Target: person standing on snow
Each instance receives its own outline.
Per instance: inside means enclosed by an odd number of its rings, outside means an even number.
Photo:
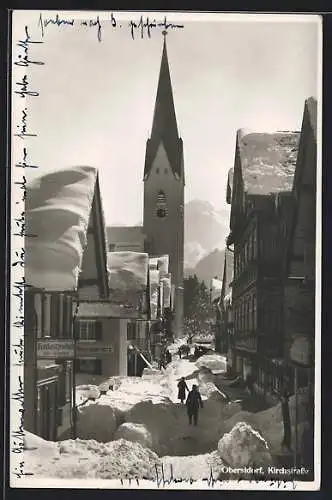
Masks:
[[[188,387],[185,381],[185,379],[186,378],[182,377],[179,382],[178,385],[178,398],[181,402],[183,404],[186,397],[186,391],[187,389],[188,393],[190,392]]]
[[[189,421],[189,425],[193,424],[192,423],[192,419],[194,419],[194,425],[197,426],[198,420],[198,416],[199,408],[204,408],[201,396],[196,385],[193,385],[191,390],[188,395],[186,402],[187,410]]]

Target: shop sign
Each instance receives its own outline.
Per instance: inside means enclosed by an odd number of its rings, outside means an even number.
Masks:
[[[74,358],[75,350],[74,343],[74,339],[47,339],[37,339],[37,358],[42,359],[69,359]]]
[[[106,355],[113,352],[113,347],[111,344],[107,344],[103,342],[98,341],[86,342],[82,341],[78,341],[76,345],[76,358],[87,358],[89,357],[94,358],[100,356]]]

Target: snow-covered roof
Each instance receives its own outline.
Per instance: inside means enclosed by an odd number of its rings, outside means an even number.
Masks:
[[[110,290],[120,290],[124,292],[131,290],[139,291],[146,290],[148,274],[148,263],[149,259],[147,253],[125,251],[121,252],[108,252],[107,257],[107,262],[109,270],[109,274]]]
[[[238,145],[244,185],[244,189],[248,194],[255,195],[266,195],[282,191],[291,191],[292,189],[297,157],[300,134],[299,132],[254,133],[241,133],[238,131]]]
[[[26,231],[25,246],[25,277],[27,284],[50,291],[72,291],[77,289],[79,275],[84,250],[87,240],[87,231],[98,172],[96,168],[88,166],[77,166],[44,175],[27,184],[25,215]]]

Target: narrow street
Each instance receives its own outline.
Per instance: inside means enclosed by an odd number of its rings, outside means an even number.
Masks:
[[[112,388],[102,395],[100,389],[105,389],[105,383],[101,386],[85,385],[77,387],[78,413],[78,435],[76,440],[67,439],[54,443],[48,442],[27,433],[25,453],[30,467],[41,476],[75,478],[84,476],[109,478],[122,477],[124,456],[125,462],[132,474],[155,479],[156,464],[163,465],[167,471],[171,465],[174,473],[185,479],[200,479],[212,469],[217,477],[224,465],[240,466],[245,461],[267,465],[272,462],[272,450],[279,447],[282,434],[282,423],[280,405],[255,414],[257,401],[241,390],[223,386],[222,379],[226,364],[225,357],[215,353],[202,356],[195,362],[190,356],[180,359],[177,353],[181,340],[171,345],[172,360],[164,370],[145,369],[142,377],[114,377],[108,381]],[[204,406],[200,411],[198,425],[189,425],[186,407],[179,402],[177,385],[180,377],[185,377],[189,390],[196,384],[201,394]],[[227,402],[224,397],[225,393],[232,398]]]

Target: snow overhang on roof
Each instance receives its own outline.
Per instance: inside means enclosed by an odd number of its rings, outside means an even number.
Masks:
[[[257,133],[255,132],[249,133],[238,131],[238,143],[242,173],[245,192],[252,195],[267,195],[278,192],[287,192],[292,190],[300,136],[300,132],[284,131],[273,133]]]
[[[77,289],[79,273],[81,267],[84,249],[87,241],[87,231],[91,209],[95,192],[96,181],[98,172],[96,168],[88,166],[77,166],[47,174],[40,177],[27,185],[25,216],[26,232],[25,245],[25,278],[28,285],[50,291],[73,291]]]

